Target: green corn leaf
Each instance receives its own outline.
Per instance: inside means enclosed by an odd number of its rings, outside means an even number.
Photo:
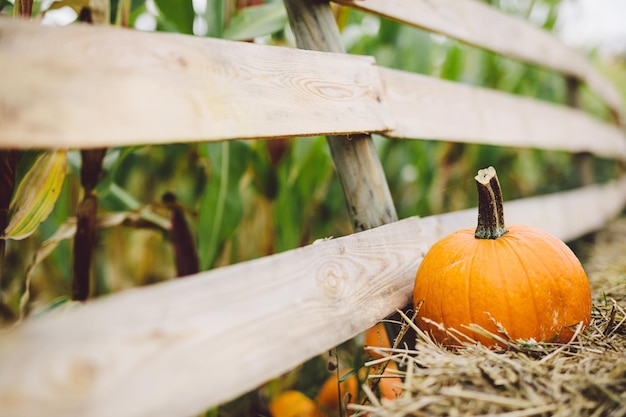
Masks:
[[[119,168],[129,155],[141,148],[138,146],[131,147],[113,148],[109,150],[103,161],[103,168],[104,174],[98,183],[96,189],[96,193],[101,197],[109,193]]]
[[[224,26],[226,5],[226,0],[206,0],[206,9],[204,15],[207,25],[207,36],[217,38],[222,38]]]
[[[14,195],[9,208],[8,223],[2,238],[19,240],[30,236],[48,216],[52,210],[58,198],[65,179],[67,164],[67,151],[49,151],[40,155],[21,181]]]
[[[257,37],[272,34],[284,28],[287,23],[287,17],[283,2],[274,2],[256,6],[250,7],[243,9],[231,20],[230,24],[223,33],[223,38],[234,40],[248,40]]]
[[[277,252],[280,252],[298,247],[302,244],[312,217],[314,208],[317,207],[318,202],[326,198],[329,183],[333,173],[332,168],[332,163],[328,154],[326,142],[322,136],[315,138],[304,138],[294,141],[289,154],[281,164],[278,174],[278,193],[274,207],[274,219],[276,231],[275,243]]]
[[[193,34],[193,25],[195,17],[195,13],[192,0],[155,0],[155,4],[161,13],[160,17],[169,29],[180,33]]]
[[[132,211],[136,212],[141,220],[154,225],[154,226],[163,230],[171,230],[171,225],[170,220],[154,212],[149,206],[145,206],[137,200],[125,190],[114,182],[111,182],[105,195],[101,202],[110,209],[114,211]]]
[[[249,145],[244,142],[233,141],[219,143],[205,144],[203,151],[207,151],[211,166],[210,178],[201,200],[199,218],[198,248],[201,269],[206,270],[213,266],[226,240],[233,234],[240,222],[243,212],[243,204],[239,190],[240,182],[247,169],[250,155]]]
[[[105,198],[111,193],[118,191],[112,189],[119,186],[115,183],[115,178],[121,165],[125,162],[126,158],[142,147],[138,146],[129,146],[118,148],[109,148],[102,162],[102,176],[99,180],[95,190],[99,198]],[[80,151],[68,151],[68,165],[71,171],[79,178],[81,174],[81,169],[82,159]],[[120,209],[135,209],[141,205],[137,202],[132,206],[128,205]]]

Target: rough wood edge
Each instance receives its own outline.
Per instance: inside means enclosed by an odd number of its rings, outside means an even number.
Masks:
[[[410,300],[416,268],[425,252],[438,239],[458,229],[474,227],[476,220],[476,208],[457,212],[423,218],[413,217],[353,235],[326,241],[276,255],[198,274],[189,278],[126,291],[67,310],[32,319],[0,337],[0,414],[16,417],[38,415],[91,416],[186,416],[231,399],[291,369],[300,363],[358,334]],[[596,185],[566,192],[504,203],[509,223],[527,223],[542,228],[567,241],[600,227],[623,208],[626,198],[626,181],[625,177],[602,186]]]

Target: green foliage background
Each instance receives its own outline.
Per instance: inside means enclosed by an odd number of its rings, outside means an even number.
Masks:
[[[104,165],[104,173],[97,188],[101,215],[122,211],[142,213],[144,220],[168,218],[168,210],[160,203],[162,195],[171,190],[185,209],[192,231],[196,234],[201,270],[264,256],[311,243],[316,239],[352,233],[342,194],[324,137],[279,139],[270,141],[235,141],[219,143],[198,143],[109,149]],[[580,185],[573,156],[566,153],[437,142],[428,140],[392,140],[375,136],[376,144],[400,218],[416,215],[422,216],[466,208],[477,204],[472,179],[478,169],[491,165],[497,167],[506,200],[567,189]],[[566,102],[565,80],[562,76],[410,27],[346,8],[334,9],[349,54],[373,55],[380,65],[560,103]],[[293,42],[282,1],[206,0],[206,7],[195,7],[191,0],[111,1],[111,24],[120,24],[120,7],[129,7],[129,26],[153,24],[156,30],[240,40],[256,39],[265,43],[293,47]],[[175,274],[169,234],[148,221],[129,222],[99,230],[93,268],[93,297],[130,287],[172,279]],[[8,242],[2,285],[4,321],[9,323],[19,316],[20,298],[24,291],[26,271],[39,247],[75,213],[80,194],[79,170],[80,154],[70,151],[70,171],[53,212],[34,235],[25,240]],[[46,259],[34,266],[26,312],[35,313],[58,303],[71,293],[71,240],[62,240]],[[491,4],[521,18],[543,16],[537,24],[552,31],[558,16],[558,0],[512,2],[491,0]],[[601,119],[609,119],[608,111],[584,86],[581,93],[582,107]],[[602,182],[614,176],[618,168],[613,162],[593,159],[596,178]],[[602,65],[601,70],[625,88],[624,60]],[[49,11],[66,6],[79,11],[85,1],[65,0],[51,4]],[[12,15],[12,3],[1,0],[0,14]],[[22,163],[17,171],[21,178],[30,165]],[[35,2],[34,11],[44,15],[41,2]]]

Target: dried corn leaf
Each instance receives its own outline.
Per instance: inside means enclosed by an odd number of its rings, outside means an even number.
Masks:
[[[67,166],[67,152],[63,150],[46,152],[40,155],[21,181],[16,191],[9,208],[8,223],[2,238],[19,240],[30,236],[48,216],[52,210],[60,194],[65,178]]]
[[[30,298],[30,285],[34,269],[49,256],[56,247],[64,240],[72,239],[75,235],[77,228],[77,221],[74,216],[62,224],[51,237],[44,241],[34,255],[26,270],[25,277],[25,289],[20,301],[20,313],[23,318],[26,306]],[[96,222],[96,229],[105,229],[125,224],[132,226],[138,225],[139,226],[153,227],[166,226],[163,230],[169,230],[169,223],[164,219],[157,224],[151,222],[143,218],[148,212],[155,218],[160,219],[160,217],[150,211],[144,210],[140,212],[121,212],[99,215]]]

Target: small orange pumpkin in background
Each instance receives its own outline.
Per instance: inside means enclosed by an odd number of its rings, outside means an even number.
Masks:
[[[357,375],[352,369],[348,369],[341,374],[341,383],[336,373],[328,377],[320,389],[315,399],[317,403],[323,410],[333,416],[339,415],[340,407],[344,409],[347,403],[358,404],[359,383]],[[402,394],[403,390],[402,385],[402,379],[398,376],[396,363],[392,362],[388,362],[384,371],[378,382],[378,387],[381,397],[389,399],[395,399]],[[367,375],[367,368],[360,368],[359,375],[363,380]],[[350,410],[346,415],[351,415]],[[375,368],[370,368],[370,371]]]
[[[501,192],[495,169],[491,167],[479,171],[475,178],[479,196],[477,228],[458,231],[434,244],[423,259],[416,275],[414,291],[414,303],[417,307],[423,301],[415,323],[436,340],[446,345],[453,345],[457,343],[447,332],[430,322],[439,323],[447,329],[454,329],[485,345],[493,347],[499,343],[478,334],[464,327],[474,323],[493,333],[498,334],[496,322],[502,325],[511,339],[563,343],[567,342],[574,336],[574,327],[581,322],[585,327],[590,323],[591,305],[591,292],[587,278],[580,262],[568,246],[552,235],[535,227],[517,225],[506,228],[504,221]]]
[[[398,376],[398,369],[395,362],[389,361],[386,366],[378,382],[378,388],[380,392],[380,397],[388,399],[397,399],[403,392],[403,383],[402,378]]]
[[[326,417],[326,415],[314,401],[301,392],[294,390],[286,390],[275,397],[269,404],[269,409],[272,417]]]
[[[390,340],[387,332],[385,326],[384,322],[379,322],[374,326],[365,331],[365,337],[365,341],[364,339],[365,346],[373,347],[377,347],[390,348],[391,346]],[[381,358],[384,356],[379,353],[373,350],[368,349],[366,352],[369,356],[375,359]]]
[[[385,364],[379,364],[386,367],[377,384],[382,398],[395,399],[401,395],[403,391],[402,384],[402,378],[398,376],[396,363],[391,360]],[[391,342],[384,322],[379,322],[365,332],[365,346],[391,348]],[[385,357],[374,350],[368,349],[366,352],[371,358],[376,359]],[[369,374],[371,374],[374,367],[372,367]]]
[[[341,373],[342,382],[339,382],[337,372],[328,377],[320,389],[315,399],[322,409],[332,414],[338,412],[341,406],[343,408],[345,402],[350,403],[356,403],[358,394],[358,379],[356,374],[346,376],[354,370],[349,369]]]

